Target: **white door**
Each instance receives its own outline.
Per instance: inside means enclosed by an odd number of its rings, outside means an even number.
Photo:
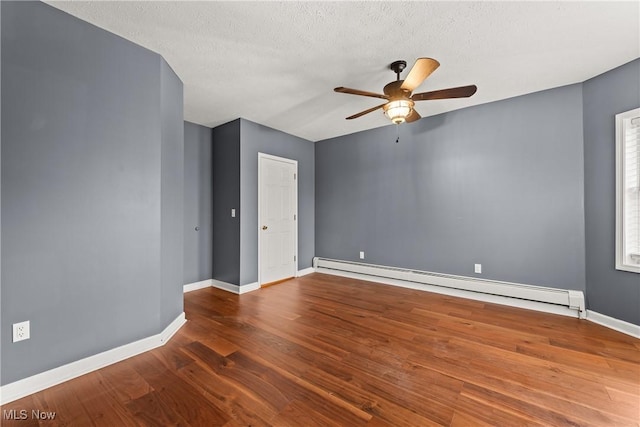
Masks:
[[[259,153],[259,198],[258,229],[259,252],[258,263],[260,285],[265,285],[285,279],[295,277],[297,269],[297,165],[296,161]]]

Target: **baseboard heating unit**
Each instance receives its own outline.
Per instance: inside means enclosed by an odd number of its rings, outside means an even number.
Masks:
[[[538,286],[443,274],[392,267],[315,257],[312,264],[316,272],[355,278],[392,285],[484,301],[570,316],[584,319],[586,315],[584,295],[582,291],[560,289]]]

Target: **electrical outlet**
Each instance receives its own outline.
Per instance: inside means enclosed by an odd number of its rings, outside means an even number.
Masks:
[[[480,264],[474,264],[474,272],[478,274],[481,274],[482,272],[482,265]]]
[[[365,258],[364,251],[360,251],[359,256],[360,259],[364,259]]]
[[[22,322],[13,324],[13,342],[17,342],[29,339],[30,337],[30,321],[26,321]]]

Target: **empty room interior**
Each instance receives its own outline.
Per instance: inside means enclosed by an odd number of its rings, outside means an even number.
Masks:
[[[640,2],[341,2],[1,1],[0,280],[0,425],[135,426],[623,426],[640,426]]]

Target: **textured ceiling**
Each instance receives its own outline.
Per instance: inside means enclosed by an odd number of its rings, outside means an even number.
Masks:
[[[427,101],[416,104],[422,117],[582,81],[640,57],[640,2],[211,2],[110,2],[50,1],[51,5],[161,54],[184,82],[184,119],[211,127],[242,117],[314,141],[390,124],[381,111],[347,122],[344,117],[379,104],[377,99],[334,93],[332,88],[342,86],[377,92],[396,77],[387,67],[393,60],[404,59],[411,66],[417,57],[436,58],[442,65],[416,90],[421,92],[476,83],[479,91],[470,99]]]

